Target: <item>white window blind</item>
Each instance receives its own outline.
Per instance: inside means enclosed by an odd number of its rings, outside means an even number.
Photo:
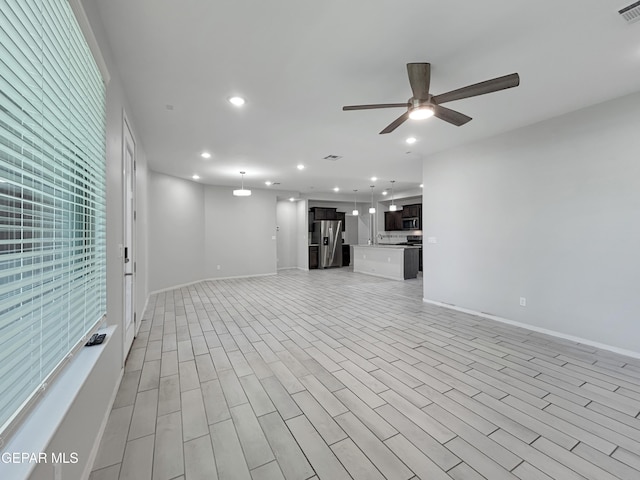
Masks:
[[[105,94],[101,76],[67,0],[0,0],[0,187],[0,433],[7,427],[102,317],[106,310],[105,148]]]

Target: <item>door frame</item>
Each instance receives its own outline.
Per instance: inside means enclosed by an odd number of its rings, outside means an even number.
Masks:
[[[123,311],[122,320],[123,334],[123,362],[125,361],[131,348],[139,326],[136,309],[136,204],[136,141],[126,115],[123,110],[122,149],[122,204],[123,208],[122,253]]]

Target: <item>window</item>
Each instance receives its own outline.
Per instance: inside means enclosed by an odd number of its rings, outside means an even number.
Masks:
[[[0,18],[1,43],[0,50],[0,432],[6,429],[72,352],[104,316],[106,309],[105,154],[105,95],[101,75],[67,0],[3,0]]]

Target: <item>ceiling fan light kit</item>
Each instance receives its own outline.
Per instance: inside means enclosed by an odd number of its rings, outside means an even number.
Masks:
[[[343,111],[388,108],[404,108],[408,110],[382,130],[379,134],[387,134],[393,131],[408,119],[424,119],[433,116],[456,126],[462,126],[473,118],[454,110],[441,106],[441,104],[453,101],[494,92],[519,86],[519,75],[515,73],[485,81],[464,87],[439,95],[431,95],[429,91],[430,83],[430,63],[407,63],[407,69],[409,80],[413,95],[406,103],[358,105],[343,106]]]
[[[427,105],[423,106],[414,107],[410,109],[409,118],[415,120],[420,120],[432,117],[434,114],[434,110],[431,106]]]

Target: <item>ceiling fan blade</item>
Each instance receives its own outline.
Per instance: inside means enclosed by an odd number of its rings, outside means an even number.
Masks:
[[[442,94],[433,97],[432,101],[439,104],[489,93],[518,86],[519,84],[519,76],[516,72],[511,74],[471,85]]]
[[[428,100],[429,96],[430,78],[430,63],[407,63],[407,69],[410,83],[414,98],[421,100]]]
[[[473,119],[466,115],[451,109],[437,105],[433,105],[434,112],[434,116],[440,119],[452,124],[456,126],[461,126]]]
[[[408,108],[408,103],[403,103],[381,104],[358,105],[344,106],[342,107],[343,111],[356,110],[376,109],[385,108],[390,108],[403,107]]]
[[[395,120],[379,133],[381,134],[385,134],[393,132],[396,128],[406,121],[409,117],[409,112],[407,111]]]

